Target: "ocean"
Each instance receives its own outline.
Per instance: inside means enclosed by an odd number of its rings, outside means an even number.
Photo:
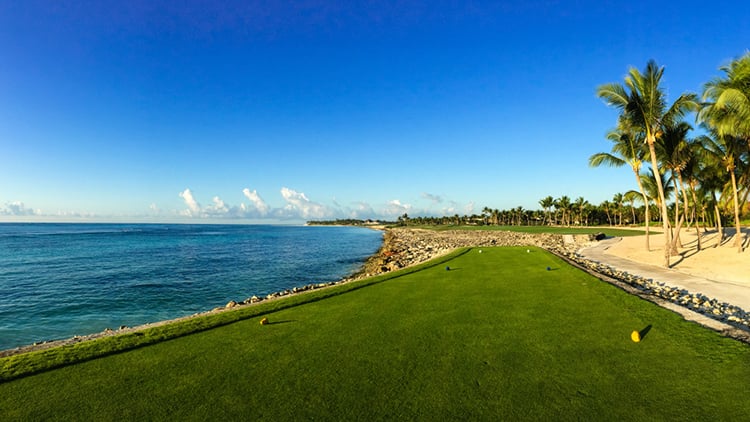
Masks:
[[[102,331],[181,317],[223,306],[231,300],[241,301],[254,295],[260,296],[306,284],[336,281],[356,271],[382,244],[382,232],[363,228],[319,226],[138,224],[46,224],[2,223],[0,227],[0,351],[41,341],[68,338]]]

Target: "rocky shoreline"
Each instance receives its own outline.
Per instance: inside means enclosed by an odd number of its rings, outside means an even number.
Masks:
[[[536,246],[550,250],[565,250],[564,236],[551,234],[535,234],[499,231],[473,230],[456,230],[440,231],[417,229],[396,228],[387,230],[384,235],[384,243],[380,250],[366,262],[363,268],[357,275],[367,277],[415,265],[445,254],[462,247],[521,246]],[[587,242],[590,236],[584,236]]]
[[[287,296],[358,280],[419,264],[462,247],[525,246],[535,246],[550,251],[573,265],[603,280],[616,285],[631,293],[677,312],[687,319],[695,321],[739,340],[750,342],[750,313],[728,303],[722,303],[698,293],[691,293],[686,290],[668,286],[654,280],[620,271],[607,265],[586,259],[576,252],[581,248],[601,238],[601,235],[582,235],[536,234],[501,231],[471,230],[456,230],[440,231],[405,228],[393,228],[384,231],[384,239],[381,248],[365,262],[361,269],[354,274],[337,281],[309,284],[259,297],[253,296],[241,301],[231,301],[224,306],[209,311],[180,318],[132,327],[121,327],[117,330],[108,329],[102,332],[68,339],[41,342],[0,352],[2,357],[71,344],[103,337],[142,330],[153,327],[218,312],[229,311],[238,307],[253,305],[270,300],[276,300]],[[707,316],[710,321],[697,316]]]

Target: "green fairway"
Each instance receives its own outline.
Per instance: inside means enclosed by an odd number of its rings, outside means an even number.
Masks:
[[[449,230],[507,231],[525,233],[573,234],[574,235],[603,233],[609,237],[615,237],[636,236],[645,234],[645,230],[633,230],[606,226],[598,227],[574,227],[552,226],[496,226],[492,225],[484,226],[463,225],[459,226],[453,225],[432,225],[428,226],[409,226],[411,227],[442,231]],[[650,234],[660,234],[652,228]]]
[[[750,415],[750,402],[745,396],[750,389],[750,346],[719,335],[577,270],[542,249],[517,247],[469,249],[447,261],[406,275],[390,274],[386,281],[327,298],[266,314],[271,324],[261,326],[259,316],[163,342],[17,379],[0,384],[0,420],[225,420],[414,420],[689,420],[694,419],[741,420]],[[640,343],[631,342],[631,331],[650,329]]]

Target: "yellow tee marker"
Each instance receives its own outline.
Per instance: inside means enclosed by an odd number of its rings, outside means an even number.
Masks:
[[[636,331],[633,331],[631,334],[631,339],[632,341],[637,343],[641,341],[641,336],[640,332]]]
[[[267,325],[269,323],[268,318],[262,318],[260,321],[260,325]]]

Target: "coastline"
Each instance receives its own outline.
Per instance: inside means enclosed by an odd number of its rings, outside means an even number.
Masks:
[[[732,325],[718,319],[713,309],[690,309],[660,295],[663,283],[619,271],[605,264],[588,260],[578,253],[584,247],[594,243],[595,235],[580,235],[538,234],[498,231],[476,231],[458,230],[438,231],[410,228],[375,228],[383,231],[383,243],[376,253],[369,257],[357,271],[337,281],[307,285],[269,294],[263,297],[253,296],[239,302],[232,300],[224,306],[182,317],[129,327],[123,326],[116,330],[110,330],[59,340],[52,340],[0,351],[0,358],[84,342],[110,336],[135,332],[221,312],[226,312],[316,290],[367,278],[419,264],[441,256],[462,247],[521,246],[536,246],[544,249],[598,278],[617,286],[629,292],[680,314],[685,318],[742,341],[750,342],[750,315],[740,309],[736,312],[746,318],[740,318]],[[701,303],[711,300],[695,293],[691,297],[701,297]],[[659,286],[659,290],[654,291],[654,285]],[[681,290],[682,295],[691,293]],[[715,303],[719,306],[727,304]]]
[[[4,350],[0,350],[0,358],[75,344],[106,337],[137,332],[194,318],[230,311],[316,290],[359,280],[415,265],[446,254],[460,247],[483,246],[538,246],[546,249],[563,247],[562,236],[547,234],[530,234],[511,232],[470,231],[456,230],[438,232],[424,229],[375,227],[369,226],[374,230],[383,231],[383,241],[380,248],[364,262],[362,266],[351,274],[336,281],[306,285],[268,294],[264,296],[252,296],[240,301],[232,300],[223,306],[177,318],[152,322],[131,327],[125,326],[84,335],[78,335],[64,339],[48,340]]]

